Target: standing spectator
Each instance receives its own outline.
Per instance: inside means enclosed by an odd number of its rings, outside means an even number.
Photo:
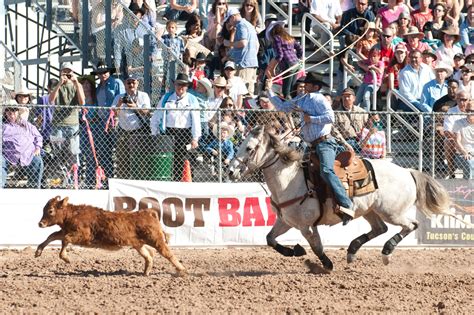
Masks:
[[[112,105],[118,118],[118,125],[119,129],[117,145],[117,174],[119,178],[127,179],[131,178],[130,169],[130,153],[132,136],[141,133],[149,133],[148,127],[149,113],[149,109],[151,108],[149,95],[145,92],[139,91],[139,79],[138,75],[134,74],[128,76],[125,81],[125,93],[116,95]]]
[[[455,157],[456,164],[460,167],[463,172],[463,178],[472,180],[474,177],[474,102],[471,100],[467,106],[466,110],[467,116],[463,118],[458,120],[454,123],[453,130],[455,137],[455,145],[458,152]]]
[[[368,116],[365,110],[355,104],[355,92],[350,88],[345,88],[342,93],[342,106],[336,109],[341,112],[335,113],[335,127],[340,133],[342,137],[353,149],[356,153],[360,153],[360,149],[359,142],[362,131],[368,120]]]
[[[377,92],[382,82],[382,78],[384,74],[384,62],[380,60],[380,51],[377,47],[373,47],[369,52],[368,59],[358,62],[358,64],[365,72],[363,83],[359,86],[356,97],[356,104],[363,104],[363,106],[368,112],[371,108],[371,99],[373,94]],[[375,78],[372,72],[373,70],[375,73]]]
[[[198,142],[201,135],[201,123],[199,113],[199,106],[198,101],[195,96],[187,92],[190,81],[187,75],[179,73],[175,82],[175,91],[164,95],[161,99],[157,107],[165,109],[167,111],[158,110],[154,112],[151,121],[151,131],[153,135],[162,134],[174,137],[173,153],[174,152],[173,164],[172,168],[174,181],[180,181],[183,168],[183,163],[187,160],[189,160],[187,146],[190,145],[190,149],[196,149],[198,146]],[[177,111],[172,109],[179,109]]]
[[[430,0],[420,0],[419,3],[419,9],[416,10],[412,12],[412,25],[417,27],[419,30],[423,30],[426,23],[429,22],[433,21],[433,16],[432,11],[429,7],[431,2]]]
[[[370,22],[375,22],[375,16],[373,12],[368,6],[369,0],[355,0],[355,7],[346,11],[342,12],[341,25],[345,26],[345,28],[342,32],[339,38],[340,38],[341,47],[343,48],[346,46],[351,44],[360,38],[363,33],[363,30],[366,22],[362,19],[358,20],[358,18],[362,18]]]
[[[201,136],[199,140],[199,144],[202,149],[207,143],[209,136],[208,116],[209,112],[206,111],[209,109],[209,102],[210,98],[214,96],[214,92],[212,84],[210,80],[204,77],[203,77],[198,80],[197,79],[196,88],[190,89],[190,93],[195,96],[198,101],[200,110],[201,132]]]
[[[376,18],[376,23],[377,27],[383,29],[387,27],[391,23],[399,19],[399,15],[403,12],[409,12],[409,8],[404,4],[404,0],[388,0],[386,6],[378,10]]]
[[[234,158],[235,151],[234,150],[234,145],[230,139],[233,137],[234,132],[234,128],[230,125],[225,122],[222,122],[218,125],[214,125],[213,129],[213,133],[215,138],[205,147],[205,150],[211,160],[211,175],[214,176],[218,175],[215,168],[219,165],[218,160],[219,155],[219,151],[221,152],[222,160],[225,167],[229,165],[231,160]],[[220,128],[220,134],[217,132]]]
[[[36,124],[40,131],[43,138],[43,146],[44,150],[49,151],[51,150],[49,143],[50,141],[50,135],[52,127],[52,123],[54,110],[54,106],[45,106],[43,107],[37,107],[35,111]],[[59,83],[58,79],[52,78],[48,80],[47,89],[48,94],[41,96],[38,100],[38,105],[53,105],[49,103],[49,96]]]
[[[196,11],[197,7],[197,0],[170,0],[165,12],[164,17],[168,20],[177,20],[186,21],[190,15]]]
[[[454,158],[456,150],[456,136],[454,132],[454,125],[456,121],[464,118],[465,116],[461,113],[465,113],[468,105],[470,101],[468,93],[464,91],[458,91],[456,95],[456,99],[457,105],[447,110],[447,114],[444,119],[443,128],[443,133],[445,137],[444,148],[445,157],[447,162],[448,170],[448,174],[446,179],[450,178],[454,178]]]
[[[422,53],[424,51],[430,48],[428,44],[421,41],[424,37],[424,33],[420,32],[419,31],[416,26],[410,26],[408,32],[404,35],[405,39],[407,42],[407,48],[409,52],[411,52],[415,50],[417,50]]]
[[[53,153],[60,158],[56,165],[59,178],[65,178],[67,182],[62,184],[70,185],[69,170],[73,170],[74,179],[78,179],[79,156],[80,152],[79,107],[85,105],[85,95],[82,87],[73,71],[74,67],[71,63],[65,63],[61,66],[59,83],[49,96],[49,104],[55,104],[53,120],[53,124],[50,138],[53,149]]]
[[[258,55],[259,68],[257,71],[257,75],[258,79],[257,83],[259,87],[258,90],[263,86],[267,78],[266,77],[265,72],[269,64],[270,60],[274,59],[275,53],[272,47],[272,43],[271,39],[267,39],[266,32],[269,27],[273,24],[273,22],[277,21],[277,14],[267,14],[265,17],[265,29],[261,31],[258,35],[259,46]]]
[[[214,0],[214,1],[208,14],[208,23],[206,35],[207,41],[205,44],[206,47],[212,51],[217,51],[218,46],[217,43],[218,34],[222,31],[226,14],[228,9],[228,5],[226,0]]]
[[[98,159],[104,171],[107,178],[111,178],[113,175],[113,153],[116,143],[116,134],[115,130],[109,130],[108,126],[113,118],[110,114],[114,111],[103,109],[96,111],[96,116],[97,124],[92,128],[92,132],[97,152]],[[117,96],[125,93],[125,87],[121,80],[111,75],[115,73],[114,67],[108,67],[105,61],[99,61],[95,71],[91,72],[92,75],[97,75],[99,82],[96,87],[96,98],[95,102],[98,106],[111,108],[114,101]]]
[[[447,94],[448,90],[448,86],[446,80],[447,77],[451,76],[452,72],[452,68],[448,65],[444,65],[440,62],[435,69],[435,79],[431,80],[424,85],[422,92],[419,110],[423,112],[433,112],[433,107],[435,102],[442,97]]]
[[[242,80],[246,83],[249,93],[253,95],[256,82],[256,73],[258,65],[257,55],[258,51],[258,40],[256,31],[254,26],[244,19],[242,17],[239,11],[232,8],[228,11],[227,20],[231,26],[235,27],[235,33],[233,41],[231,43],[231,48],[227,55],[233,60],[237,69],[236,75],[242,78]]]
[[[255,28],[257,33],[258,33],[263,30],[263,25],[262,18],[260,15],[258,3],[256,0],[244,0],[240,9],[240,15],[246,20]]]
[[[277,76],[276,69],[277,65],[281,71],[291,68],[293,69],[284,74],[282,93],[285,98],[289,98],[292,87],[296,81],[296,76],[300,68],[298,65],[302,57],[302,49],[299,43],[289,34],[285,30],[283,26],[284,23],[274,22],[267,29],[267,39],[272,41],[272,48],[275,54],[275,58],[271,60],[266,71],[266,77],[271,78]]]
[[[454,26],[450,26],[442,30],[443,35],[442,39],[442,43],[440,47],[435,52],[438,59],[438,63],[444,63],[453,66],[453,60],[455,55],[463,53],[462,49],[458,45],[454,45],[460,40],[459,29]]]
[[[25,171],[28,178],[27,187],[40,189],[43,175],[43,161],[41,157],[42,137],[37,128],[33,125],[20,117],[19,110],[19,106],[12,100],[10,105],[5,108],[4,115],[4,120],[2,128],[2,163],[1,188],[5,187],[8,168],[12,165],[16,166]]]
[[[317,39],[321,44],[325,44],[330,38],[329,34],[326,34],[328,30],[336,34],[337,29],[341,26],[342,10],[340,6],[340,2],[331,0],[320,0],[318,1],[311,1],[310,14],[318,20],[324,27],[323,29],[313,22],[311,24],[312,29],[314,33],[313,37]],[[320,56],[325,58],[327,57],[325,54]]]
[[[433,70],[427,65],[423,64],[421,61],[421,52],[415,50],[409,54],[409,63],[399,72],[399,91],[411,104],[417,108],[420,108],[420,105],[422,90],[425,84],[434,78]],[[399,102],[398,110],[409,111],[413,111],[407,106],[403,102]]]
[[[381,159],[385,158],[386,154],[386,138],[382,123],[379,114],[374,114],[369,118],[368,122],[368,126],[363,128],[360,137],[360,149],[361,147],[360,153],[362,157],[372,159]]]
[[[175,79],[177,70],[177,59],[181,59],[184,52],[185,48],[184,42],[182,38],[177,36],[177,21],[171,20],[166,22],[166,29],[168,33],[162,36],[162,40],[165,46],[169,47],[169,52],[164,48],[162,52],[163,64],[163,83],[164,89],[161,89],[164,91],[169,88],[172,89],[173,85],[172,83]]]
[[[203,24],[203,29],[207,29],[208,27],[208,0],[198,0],[198,10],[199,16]]]

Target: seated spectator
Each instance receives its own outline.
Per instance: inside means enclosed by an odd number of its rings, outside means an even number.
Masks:
[[[22,119],[27,120],[29,119],[30,108],[27,106],[33,104],[33,96],[31,92],[26,87],[22,86],[19,89],[15,90],[15,91],[12,96],[15,101],[19,105],[19,113]]]
[[[446,7],[446,14],[444,18],[445,19],[447,24],[450,25],[458,25],[459,23],[460,16],[461,10],[462,9],[459,1],[453,0],[446,0],[440,1],[442,0],[437,0],[437,3],[445,2],[444,3]]]
[[[24,171],[28,177],[27,187],[40,189],[42,180],[44,167],[41,152],[43,139],[37,128],[32,124],[21,118],[19,111],[20,107],[11,100],[10,105],[5,108],[3,125],[2,130],[2,162],[1,187],[3,188],[6,183],[6,179],[9,167],[13,165]]]
[[[129,179],[132,178],[130,172],[130,146],[132,142],[132,136],[140,133],[145,134],[149,134],[149,111],[151,107],[149,95],[145,92],[139,90],[139,79],[138,75],[134,74],[128,76],[125,81],[125,93],[116,95],[111,107],[114,108],[116,117],[118,117],[118,125],[117,158],[117,178]]]
[[[431,49],[427,49],[422,52],[422,62],[427,65],[434,70],[434,69],[436,65],[437,57],[433,52]]]
[[[224,76],[226,79],[229,87],[229,96],[233,99],[234,103],[234,109],[241,109],[243,105],[243,96],[249,93],[244,81],[239,77],[235,75],[236,71],[235,70],[235,63],[231,61],[226,61],[224,68]]]
[[[458,81],[461,80],[462,70],[461,70],[465,63],[465,59],[464,54],[461,54],[459,53],[455,55],[453,59],[453,73],[452,78]]]
[[[409,8],[404,4],[404,0],[387,0],[387,6],[382,8],[377,11],[376,19],[376,23],[377,27],[383,29],[387,27],[391,23],[399,19],[399,15],[403,12],[410,12]]]
[[[259,6],[257,1],[255,0],[244,0],[240,8],[240,15],[245,19],[256,29],[257,33],[258,33],[263,30],[264,27],[261,15],[260,14]]]
[[[368,116],[366,112],[360,107],[355,105],[355,92],[350,88],[345,88],[342,93],[342,106],[336,109],[340,112],[335,112],[335,129],[337,129],[348,144],[353,148],[356,153],[360,153],[360,148],[359,143],[360,137],[363,127],[367,124]]]
[[[189,77],[185,74],[179,73],[174,83],[175,87],[174,92],[165,94],[161,99],[157,107],[165,109],[167,111],[156,110],[151,119],[151,131],[153,135],[162,134],[174,137],[173,150],[174,154],[172,167],[173,181],[181,181],[183,166],[186,160],[190,160],[188,154],[187,145],[192,149],[198,148],[198,142],[201,135],[201,122],[199,114],[199,104],[197,98],[188,92],[188,88],[190,83]],[[184,110],[176,111],[172,109],[186,109]]]
[[[463,172],[463,178],[472,180],[474,177],[474,102],[471,100],[467,106],[466,110],[467,116],[461,119],[457,120],[454,124],[453,128],[453,132],[455,136],[455,144],[457,151],[455,158],[456,164]]]
[[[385,158],[386,154],[386,136],[384,131],[382,122],[378,114],[374,114],[369,118],[367,127],[364,127],[361,133],[360,138],[360,149],[361,147],[360,155],[365,158],[374,159],[378,159]]]
[[[131,3],[133,3],[137,4],[139,8],[141,8],[144,14],[143,15],[142,22],[146,25],[150,27],[150,29],[155,30],[156,24],[156,13],[157,15],[156,5],[154,0],[131,0]]]
[[[398,79],[400,70],[406,66],[408,62],[408,57],[406,45],[403,43],[399,43],[395,48],[395,58],[391,62],[386,71],[388,81],[388,85],[389,89],[399,89],[399,83]]]
[[[368,6],[369,0],[354,0],[355,7],[343,12],[341,20],[341,25],[345,26],[345,28],[342,32],[340,36],[341,47],[343,48],[346,46],[350,45],[357,40],[363,34],[363,30],[366,22],[358,18],[362,18],[370,22],[375,22],[375,16],[373,12]]]
[[[384,62],[380,60],[380,51],[377,47],[373,47],[369,52],[369,56],[367,60],[359,61],[358,64],[365,72],[363,83],[359,86],[356,97],[356,104],[362,104],[366,111],[369,111],[371,108],[371,99],[374,93],[376,93],[380,87],[382,82],[382,78],[384,74]],[[375,73],[375,78],[372,72],[373,70]],[[375,89],[373,88],[375,83]]]
[[[357,42],[356,46],[355,47],[356,54],[362,59],[368,59],[368,55],[371,48],[378,43],[378,36],[376,27],[374,22],[369,22],[364,29],[364,31],[368,29],[368,30],[364,38]]]
[[[399,16],[398,20],[397,21],[398,27],[398,31],[397,35],[402,38],[409,30],[409,28],[412,22],[411,19],[410,14],[407,12],[402,12]]]
[[[431,1],[429,0],[420,0],[419,3],[419,8],[411,13],[412,21],[412,25],[416,26],[419,30],[424,30],[424,27],[427,22],[429,22],[433,21],[433,16],[432,11],[430,8]]]
[[[196,88],[198,80],[199,80],[206,77],[206,72],[205,72],[207,64],[207,58],[205,54],[201,52],[199,52],[193,59],[193,63],[189,70],[189,76],[191,79],[193,88]]]
[[[404,42],[404,37],[398,35],[399,31],[399,29],[398,22],[396,21],[391,23],[390,23],[387,28],[387,29],[391,29],[393,34],[394,34],[392,38],[392,46],[396,46],[398,44]]]
[[[462,91],[466,91],[468,94],[470,99],[474,99],[474,81],[472,81],[472,79],[474,75],[473,71],[471,70],[471,66],[463,66],[461,70],[461,79],[459,82],[459,90]]]
[[[216,110],[224,104],[224,108],[234,108],[233,100],[227,95],[227,90],[228,86],[227,81],[223,76],[219,76],[214,80],[213,85],[213,92],[209,99],[208,107],[209,111],[205,113],[206,120],[208,123],[210,125],[212,121],[215,121],[218,112],[211,110]],[[228,102],[223,103],[226,98]],[[212,128],[213,126],[209,126],[210,127]]]
[[[384,62],[384,66],[386,69],[394,57],[394,52],[393,39],[395,34],[391,28],[385,28],[380,35],[381,40],[380,40],[379,44],[374,47],[379,47],[381,55],[381,60]]]
[[[410,26],[407,33],[404,36],[405,39],[407,43],[407,48],[409,52],[416,50],[420,52],[422,52],[428,49],[430,49],[429,45],[421,41],[424,37],[424,33],[420,32],[419,31],[416,27],[417,26]]]
[[[188,18],[185,25],[185,29],[178,35],[187,43],[189,41],[196,43],[201,43],[204,37],[204,32],[202,27],[202,23],[197,13],[192,13]]]
[[[435,69],[435,79],[428,82],[424,85],[421,96],[420,107],[416,107],[422,112],[433,112],[433,107],[435,102],[442,97],[448,93],[448,88],[446,78],[452,75],[452,68],[448,65],[444,65],[440,62]]]
[[[445,157],[447,162],[448,170],[448,174],[446,179],[450,178],[454,178],[454,170],[455,172],[454,163],[454,158],[456,150],[456,136],[454,132],[454,125],[456,121],[466,117],[461,113],[465,113],[468,105],[470,101],[468,93],[464,91],[457,91],[456,97],[457,105],[447,110],[447,114],[444,119],[443,128],[443,133],[445,137],[444,148]]]
[[[434,74],[431,68],[421,62],[421,52],[415,50],[409,54],[409,62],[399,73],[399,93],[406,98],[411,104],[417,108],[421,107],[420,101],[421,101],[422,90],[425,84],[433,79],[434,79]],[[400,101],[398,105],[398,110],[407,111],[412,111],[412,109],[402,102]]]
[[[435,51],[438,59],[438,63],[442,62],[443,63],[453,66],[453,59],[456,54],[462,54],[463,52],[460,46],[455,44],[460,40],[459,29],[453,26],[450,26],[442,30],[443,35],[442,40],[441,46]]]
[[[433,10],[433,20],[430,22],[426,22],[424,27],[424,31],[428,32],[427,38],[431,40],[436,39],[441,40],[443,36],[442,35],[441,30],[448,25],[445,19],[446,15],[446,7],[444,3],[439,2],[434,5]]]
[[[196,12],[198,0],[170,0],[165,12],[164,17],[168,20],[179,20],[184,21],[188,20],[190,15]]]
[[[226,168],[230,163],[234,157],[235,152],[234,149],[234,145],[230,139],[233,137],[234,132],[234,128],[230,125],[225,122],[221,122],[220,124],[216,124],[213,128],[213,133],[215,138],[206,146],[205,150],[211,160],[211,173],[213,177],[219,174],[215,171],[219,164],[218,159],[220,153],[222,157],[222,162]]]
[[[474,7],[472,4],[468,6],[467,13],[466,17],[462,23],[461,22],[460,28],[461,44],[463,48],[465,48],[469,45],[474,44]]]
[[[447,94],[440,98],[434,103],[433,107],[433,111],[436,112],[443,112],[443,113],[447,112],[449,108],[456,106],[456,94],[458,91],[459,84],[457,80],[451,79],[450,78],[447,82],[448,87]]]

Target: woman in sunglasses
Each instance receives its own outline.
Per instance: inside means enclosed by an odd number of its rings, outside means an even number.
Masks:
[[[259,12],[259,8],[258,3],[256,0],[247,0],[242,3],[242,5],[240,9],[241,16],[244,18],[256,28],[258,34],[262,31],[264,27],[261,16]]]
[[[207,44],[204,45],[212,51],[214,51],[217,49],[216,44],[217,36],[222,30],[226,14],[228,9],[228,5],[226,0],[214,0],[214,1],[208,14],[208,25],[206,35]]]

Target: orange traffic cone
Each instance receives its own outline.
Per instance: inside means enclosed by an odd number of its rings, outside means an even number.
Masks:
[[[184,165],[183,173],[182,177],[181,182],[192,182],[191,168],[189,160],[185,160]]]

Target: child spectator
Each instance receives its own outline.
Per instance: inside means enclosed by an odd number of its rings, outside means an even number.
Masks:
[[[163,80],[164,86],[170,88],[168,89],[173,90],[173,83],[172,83],[175,79],[177,74],[176,63],[176,59],[170,57],[170,52],[174,55],[179,59],[181,59],[185,49],[185,47],[183,39],[177,36],[177,21],[171,20],[166,23],[166,27],[167,33],[162,36],[163,43],[171,50],[163,50],[163,69],[164,71],[163,76]]]
[[[206,152],[212,157],[219,157],[219,151],[220,149],[223,161],[225,166],[229,165],[235,154],[234,149],[234,145],[230,139],[234,133],[234,128],[226,122],[222,122],[218,125],[216,124],[213,129],[213,133],[215,137],[206,147]],[[213,177],[217,175],[214,163],[211,167]],[[220,134],[217,133],[220,128]],[[214,161],[218,160],[214,158]]]
[[[407,49],[404,43],[399,43],[395,48],[395,58],[391,62],[387,69],[388,81],[388,85],[389,89],[398,89],[399,84],[398,79],[398,75],[400,70],[404,68],[408,62],[408,58]]]
[[[364,38],[357,42],[355,49],[358,56],[359,56],[363,59],[368,59],[368,54],[370,50],[378,41],[378,36],[376,32],[376,27],[374,22],[370,22],[365,24],[366,25],[365,29],[369,28]]]
[[[437,56],[429,49],[422,51],[422,62],[427,65],[433,70],[436,64],[437,58]]]
[[[385,133],[383,130],[383,125],[380,118],[379,114],[373,114],[369,119],[367,128],[363,128],[360,139],[361,139],[360,146],[361,150],[360,153],[362,157],[367,158],[374,159],[378,159],[385,158],[386,154],[386,140]]]
[[[363,79],[363,83],[360,85],[356,95],[356,104],[364,103],[362,107],[369,111],[371,103],[371,98],[373,93],[376,93],[381,84],[382,79],[384,72],[384,62],[380,60],[380,51],[377,47],[373,47],[369,52],[368,60],[360,61],[359,60],[358,65],[366,72]],[[375,79],[371,71],[371,70],[375,71]],[[375,91],[373,86],[375,82]]]

